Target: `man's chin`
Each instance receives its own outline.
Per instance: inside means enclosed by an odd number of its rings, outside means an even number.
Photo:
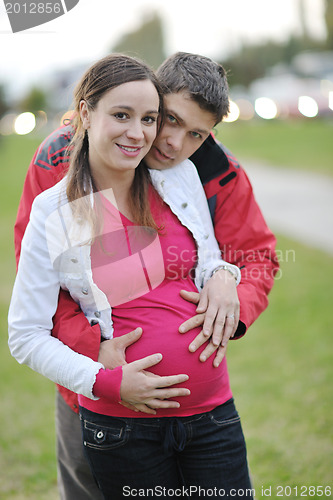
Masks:
[[[158,160],[151,155],[151,153],[148,153],[144,160],[147,166],[151,169],[162,170],[172,168],[173,164],[172,160],[166,160],[164,161]]]

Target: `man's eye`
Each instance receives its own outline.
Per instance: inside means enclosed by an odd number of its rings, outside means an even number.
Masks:
[[[203,138],[202,137],[201,134],[200,134],[197,132],[193,132],[195,131],[191,132],[192,137],[199,139]]]
[[[167,120],[171,123],[177,123],[177,122],[176,118],[172,115],[167,115]]]

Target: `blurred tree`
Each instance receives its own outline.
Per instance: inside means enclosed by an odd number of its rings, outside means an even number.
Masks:
[[[241,48],[240,51],[232,55],[227,59],[222,62],[223,65],[228,72],[228,79],[230,86],[238,84],[248,86],[253,80],[263,77],[269,68],[281,63],[290,64],[293,58],[299,53],[306,50],[321,50],[325,49],[325,43],[308,37],[300,37],[292,36],[284,43],[279,43],[270,41],[257,45],[248,45]]]
[[[6,113],[8,111],[9,107],[6,96],[6,93],[4,84],[0,84],[0,117]]]
[[[36,112],[40,110],[44,110],[47,106],[47,97],[46,92],[42,89],[38,87],[32,87],[26,95],[17,105],[20,111],[25,111]]]
[[[289,65],[297,54],[303,51],[310,50],[322,50],[333,49],[333,0],[325,0],[325,20],[327,28],[327,41],[311,38],[306,21],[306,2],[303,0],[299,0],[299,15],[301,31],[301,35],[292,35],[283,43],[268,41],[260,44],[243,46],[239,51],[233,54],[227,59],[222,62],[223,65],[228,72],[228,79],[230,86],[238,84],[247,86],[254,80],[262,77],[266,74],[268,69],[278,64],[282,63]]]
[[[326,26],[327,32],[327,37],[326,41],[327,45],[327,48],[331,50],[333,49],[333,0],[326,0],[325,17]]]
[[[305,1],[303,0],[299,0],[299,16],[302,33],[302,37],[305,38],[309,37],[308,36],[308,29],[306,19],[306,10]]]
[[[155,69],[162,63],[165,58],[164,39],[162,21],[157,13],[153,13],[150,17],[143,22],[139,28],[124,35],[112,49],[113,52],[119,52],[134,56],[137,56],[144,60]]]

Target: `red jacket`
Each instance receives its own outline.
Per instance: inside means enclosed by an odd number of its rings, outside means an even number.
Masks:
[[[214,223],[216,237],[225,260],[241,267],[242,279],[237,289],[240,302],[240,321],[235,337],[241,337],[268,305],[267,297],[273,285],[274,277],[278,267],[275,251],[276,239],[266,224],[254,197],[251,185],[245,173],[236,160],[222,145],[218,145],[211,135],[191,158],[197,168],[205,190]],[[35,153],[28,170],[23,189],[14,230],[16,260],[19,260],[22,238],[27,225],[33,200],[39,193],[52,186],[62,178],[68,166],[68,157],[67,148],[73,133],[72,127],[68,125],[61,127],[48,136]],[[99,325],[90,325],[80,308],[71,298],[67,291],[60,290],[58,308],[53,320],[54,327],[52,334],[74,350],[97,361],[100,345],[100,334]],[[61,394],[74,411],[78,411],[77,395],[58,385]]]

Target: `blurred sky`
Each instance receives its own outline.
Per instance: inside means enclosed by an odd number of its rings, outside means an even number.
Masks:
[[[0,83],[4,82],[10,86],[11,94],[19,94],[31,82],[41,82],[46,74],[50,74],[53,70],[67,68],[78,63],[89,63],[106,54],[121,35],[140,25],[143,19],[154,10],[160,13],[164,21],[166,47],[167,55],[178,50],[200,53],[221,60],[241,44],[250,41],[273,39],[281,41],[290,35],[300,33],[299,6],[300,0],[95,0],[80,0],[77,6],[65,15],[38,27],[19,33],[12,33],[5,9],[4,2],[0,0]],[[307,27],[310,34],[318,38],[325,38],[324,9],[324,0],[304,0],[307,11]]]

